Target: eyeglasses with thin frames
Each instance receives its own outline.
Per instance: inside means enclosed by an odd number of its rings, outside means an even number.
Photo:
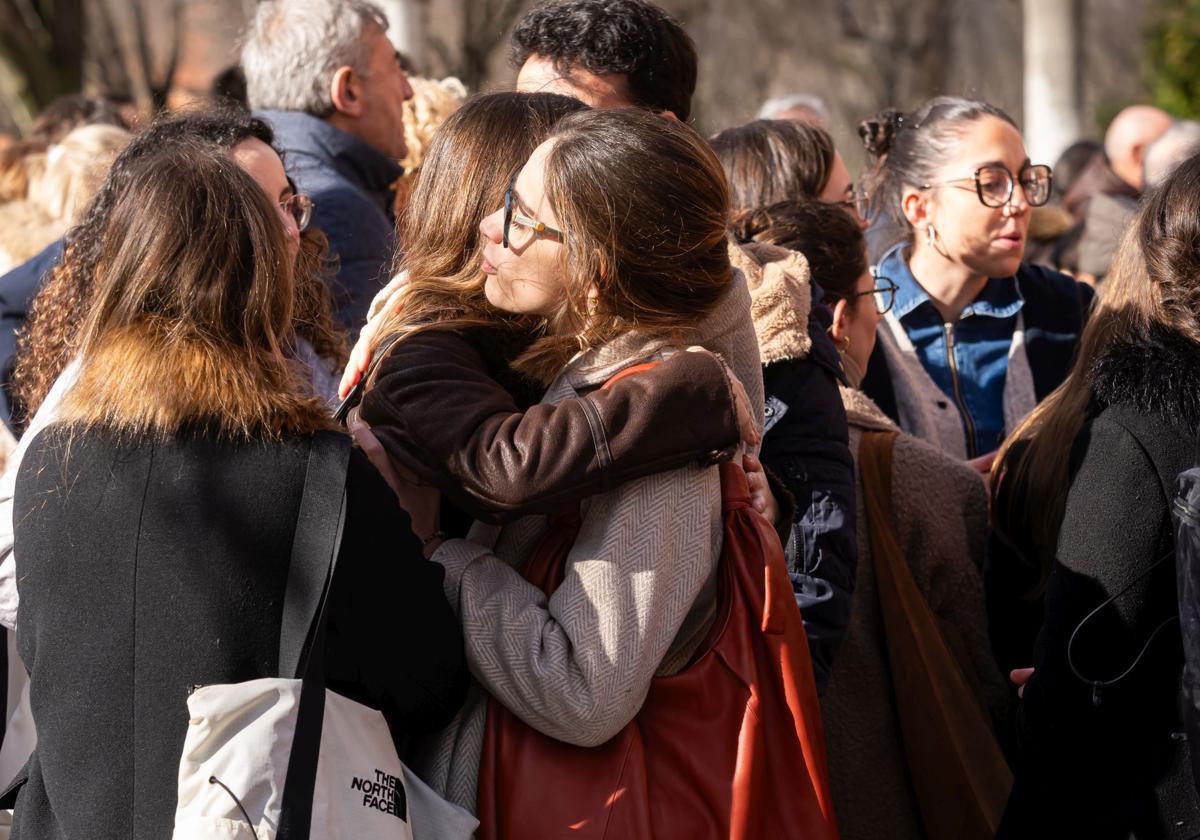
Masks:
[[[296,223],[298,229],[301,233],[307,228],[311,220],[314,203],[310,197],[304,194],[295,193],[279,203],[286,213],[292,217]]]
[[[876,274],[874,274],[875,287],[869,291],[852,293],[846,296],[850,300],[869,295],[873,296],[878,314],[883,315],[890,311],[894,303],[895,295],[898,288],[897,284],[889,278]]]
[[[504,195],[504,215],[502,235],[502,240],[504,248],[522,248],[539,235],[548,235],[565,242],[565,236],[562,232],[524,214],[517,207],[517,201],[518,197],[515,191],[515,173]],[[527,231],[529,235],[517,235],[521,242],[516,242],[512,236],[512,224],[515,221],[521,230]]]
[[[831,203],[854,213],[861,219],[867,219],[870,208],[870,198],[868,194],[861,191],[858,187],[854,187],[849,197],[845,199]]]
[[[963,183],[972,181],[979,201],[986,207],[995,208],[1006,206],[1012,201],[1016,184],[1020,184],[1028,205],[1035,207],[1044,205],[1050,198],[1053,180],[1051,167],[1044,165],[1027,165],[1020,170],[1016,179],[1007,167],[1000,164],[989,164],[976,169],[971,176],[923,185],[922,189],[952,186],[969,190]]]

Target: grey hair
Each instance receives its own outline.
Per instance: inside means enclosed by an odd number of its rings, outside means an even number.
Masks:
[[[815,95],[805,94],[794,94],[768,99],[762,106],[757,115],[757,119],[778,119],[779,115],[798,108],[808,110],[815,114],[821,121],[828,122],[830,118],[829,111],[823,99]]]
[[[364,37],[372,26],[386,32],[388,22],[383,10],[367,0],[265,0],[259,3],[253,20],[245,36],[241,56],[241,64],[246,75],[248,100],[251,108],[299,111],[321,118],[329,116],[334,110],[330,95],[331,82],[338,69],[346,65],[361,73],[369,59],[369,41]]]
[[[943,96],[931,99],[909,114],[891,108],[859,124],[858,132],[867,152],[876,159],[875,165],[864,179],[864,185],[870,198],[870,216],[884,214],[911,234],[913,228],[902,210],[902,197],[906,187],[920,188],[933,182],[947,159],[952,158],[956,144],[967,126],[985,117],[996,117],[1016,127],[1011,117],[1001,109],[987,102],[956,97]]]
[[[1147,147],[1143,159],[1144,182],[1147,189],[1158,186],[1184,161],[1200,151],[1200,122],[1189,120],[1180,120],[1173,123],[1167,131]]]

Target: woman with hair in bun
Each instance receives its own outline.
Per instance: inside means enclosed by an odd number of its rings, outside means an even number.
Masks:
[[[1066,377],[1093,295],[1091,289],[1048,269],[1023,263],[1031,209],[1048,201],[1052,183],[1051,168],[1031,162],[1016,123],[1002,110],[986,102],[939,96],[910,113],[889,110],[862,124],[858,132],[877,163],[865,179],[873,215],[885,215],[908,231],[905,240],[891,248],[878,263],[877,272],[897,283],[896,303],[885,319],[862,389],[906,430],[986,472],[1002,440]]]
[[[921,440],[905,434],[857,387],[876,340],[876,327],[891,306],[896,286],[870,272],[862,232],[850,217],[827,203],[808,200],[777,203],[742,217],[740,233],[754,242],[802,252],[834,315],[828,331],[841,348],[849,387],[841,387],[856,470],[858,570],[850,621],[822,705],[832,793],[842,840],[874,840],[884,824],[891,840],[946,837],[936,829],[951,823],[955,840],[994,834],[1011,779],[992,733],[992,721],[1003,718],[1010,693],[992,658],[987,635],[981,574],[987,534],[987,490],[970,467]],[[942,694],[942,703],[956,703],[976,723],[968,753],[993,771],[986,786],[974,777],[971,797],[955,784],[966,775],[929,762],[929,754],[952,755],[948,740],[904,699],[923,672],[904,656],[912,650],[899,646],[884,602],[895,603],[890,547],[877,544],[881,528],[895,532],[894,546],[948,649],[968,691]],[[871,460],[882,446],[891,450],[891,475],[877,479],[890,497],[890,511],[872,507]],[[906,750],[906,740],[915,730],[934,750],[922,754]],[[923,659],[937,658],[942,645],[922,635]]]

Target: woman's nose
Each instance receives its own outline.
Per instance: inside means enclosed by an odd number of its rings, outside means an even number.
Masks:
[[[494,243],[498,244],[502,242],[502,218],[503,210],[498,210],[493,213],[483,218],[480,223],[479,228],[481,233],[488,239]]]

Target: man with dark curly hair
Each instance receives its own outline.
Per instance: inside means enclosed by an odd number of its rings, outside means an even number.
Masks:
[[[510,61],[518,70],[517,89],[524,92],[543,91],[570,95],[594,107],[620,107],[639,106],[670,114],[685,122],[690,118],[691,100],[697,81],[697,57],[694,43],[678,22],[661,9],[645,0],[550,0],[535,7],[518,24],[512,36]]]

